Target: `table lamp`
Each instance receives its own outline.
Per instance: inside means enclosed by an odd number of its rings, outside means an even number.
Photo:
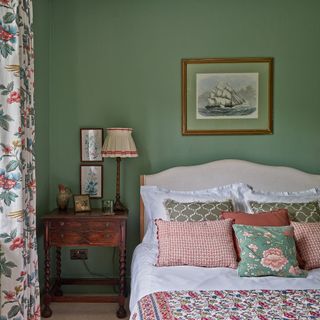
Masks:
[[[107,135],[102,148],[102,157],[116,158],[117,164],[116,187],[116,199],[114,205],[114,212],[122,212],[126,210],[125,206],[121,203],[120,198],[120,166],[121,158],[132,158],[138,156],[137,150],[133,139],[131,134],[133,130],[132,128],[107,128]]]

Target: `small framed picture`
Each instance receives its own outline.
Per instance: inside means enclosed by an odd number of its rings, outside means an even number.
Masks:
[[[80,165],[80,194],[87,195],[89,195],[91,199],[92,198],[102,198],[103,192],[103,166],[101,165]]]
[[[75,213],[86,212],[91,211],[90,202],[90,200],[89,195],[75,195],[73,196],[74,200],[74,209]]]
[[[80,131],[80,144],[81,158],[81,162],[102,162],[103,160],[101,153],[103,142],[103,128],[81,128]]]

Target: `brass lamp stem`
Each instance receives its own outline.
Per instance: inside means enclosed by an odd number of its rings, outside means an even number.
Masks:
[[[123,204],[121,203],[120,198],[120,167],[121,159],[120,157],[116,157],[117,165],[116,183],[116,200],[114,204],[114,211],[117,212],[121,212],[125,211],[125,208]]]

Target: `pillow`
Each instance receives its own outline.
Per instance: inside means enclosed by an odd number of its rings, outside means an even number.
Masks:
[[[291,203],[281,202],[267,202],[261,203],[253,201],[249,201],[250,206],[253,212],[261,211],[274,210],[284,208],[288,210],[289,216],[292,221],[305,222],[315,222],[320,221],[320,210],[319,205],[317,201],[296,203],[298,202]]]
[[[276,227],[260,227],[240,225],[235,224],[233,227],[241,249],[241,260],[238,267],[238,272],[239,276],[244,277],[272,276],[291,277],[306,277],[307,273],[299,268],[296,256],[296,251],[293,228],[292,226]]]
[[[233,219],[235,224],[238,224],[254,226],[285,226],[290,225],[290,222],[288,214],[288,210],[284,209],[280,209],[275,211],[263,212],[258,212],[254,214],[250,214],[242,212],[222,212],[221,216],[224,219]]]
[[[290,199],[292,201],[310,201],[310,198],[319,198],[320,194],[320,186],[318,187],[313,188],[305,190],[286,192],[288,191],[271,191],[257,190],[252,187],[253,186],[248,186],[247,190],[245,191],[246,195],[246,196],[253,197],[257,197],[262,201],[284,201],[284,199]]]
[[[310,270],[316,268],[320,268],[320,223],[304,223],[292,222],[292,226],[294,227],[294,234],[296,241],[297,248],[300,255],[305,264],[305,269]]]
[[[253,226],[287,226],[291,224],[289,218],[287,209],[281,209],[274,211],[266,212],[262,212],[254,214],[250,214],[241,212],[222,212],[221,217],[224,219],[233,219],[234,223],[237,224]],[[235,239],[235,243],[238,259],[240,261],[240,250],[239,245],[237,239]]]
[[[159,248],[157,266],[179,266],[184,265],[204,267],[224,267],[237,268],[236,255],[232,240],[232,220],[207,221],[195,222],[191,222],[165,221],[156,219],[155,223],[157,228],[158,246]]]
[[[269,211],[284,208],[288,210],[290,219],[297,221],[306,222],[320,221],[320,210],[319,206],[320,196],[320,190],[317,188],[294,192],[273,192],[257,191],[247,187],[243,194],[246,208],[245,212],[250,212]]]
[[[189,222],[213,220],[220,220],[221,211],[232,211],[233,207],[232,200],[223,201],[205,202],[178,202],[172,199],[168,199],[164,201],[164,205],[169,216],[170,221],[182,221]]]
[[[248,185],[241,183],[233,184],[210,189],[191,191],[175,191],[155,186],[141,186],[140,190],[145,210],[146,222],[146,231],[143,242],[155,245],[157,245],[156,234],[156,229],[154,225],[154,220],[157,219],[169,220],[164,204],[164,200],[171,199],[180,202],[193,202],[198,201],[202,202],[215,201],[224,201],[230,199],[232,199],[234,210],[243,210],[243,199],[242,195],[244,191],[248,189]]]

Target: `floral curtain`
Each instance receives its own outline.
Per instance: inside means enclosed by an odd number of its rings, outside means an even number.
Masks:
[[[34,136],[35,130],[34,97],[34,61],[32,21],[32,0],[0,0],[0,263],[1,289],[1,313],[0,320],[13,319],[26,319],[31,320],[40,319],[40,304],[39,293],[35,206],[36,201],[35,192],[36,185],[35,180]]]

